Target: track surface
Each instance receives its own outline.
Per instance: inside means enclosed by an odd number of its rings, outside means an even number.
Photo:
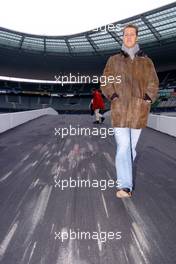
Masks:
[[[135,190],[132,199],[116,199],[115,194],[116,188],[107,188],[105,191],[103,186],[66,188],[62,191],[57,182],[71,178],[76,180],[87,179],[90,183],[103,180],[116,180],[114,163],[115,153],[115,141],[113,136],[109,136],[105,139],[100,136],[67,136],[63,138],[55,134],[55,128],[64,127],[68,128],[70,124],[75,127],[89,127],[93,129],[92,119],[88,116],[74,116],[62,115],[58,116],[45,116],[22,125],[0,135],[0,263],[5,264],[134,264],[176,264],[176,142],[175,138],[148,128],[143,129],[137,147],[137,157],[134,164]],[[69,238],[69,232],[75,231],[77,239]],[[62,242],[58,232],[65,232],[65,240]],[[88,232],[86,237],[82,239],[77,237],[82,232]],[[101,127],[108,128],[109,124],[107,120]]]

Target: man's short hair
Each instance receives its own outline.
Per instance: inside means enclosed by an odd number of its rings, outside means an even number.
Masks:
[[[125,29],[128,28],[134,28],[136,32],[137,37],[138,35],[138,31],[139,31],[137,26],[133,24],[130,24],[126,25],[123,29],[123,34],[124,36]]]

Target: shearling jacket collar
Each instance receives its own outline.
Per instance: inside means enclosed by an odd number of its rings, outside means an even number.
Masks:
[[[143,57],[147,57],[146,53],[141,49],[139,50],[135,53],[135,58],[136,56]],[[129,57],[129,54],[123,50],[121,48],[120,53],[121,55],[125,57]]]

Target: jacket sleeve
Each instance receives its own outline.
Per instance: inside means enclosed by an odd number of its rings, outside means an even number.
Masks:
[[[149,96],[152,102],[153,103],[154,103],[157,97],[158,92],[159,88],[159,80],[153,63],[151,59],[149,59],[149,65],[150,69],[149,72],[148,83],[146,92],[147,96]]]
[[[109,80],[108,79],[109,76],[113,76],[114,78],[113,72],[113,68],[112,55],[108,60],[104,69],[103,74],[103,79],[105,82],[100,81],[102,82],[101,83],[100,88],[105,97],[109,100],[113,100],[114,97],[118,97],[118,96],[115,92],[114,86],[114,82],[111,80],[113,79]]]

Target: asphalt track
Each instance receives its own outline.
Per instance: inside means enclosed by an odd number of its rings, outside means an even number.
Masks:
[[[113,136],[103,137],[94,135],[86,136],[66,136],[62,138],[56,133],[55,128],[68,127],[70,123],[74,127],[93,127],[91,116],[72,115],[60,115],[58,116],[45,116],[29,122],[0,135],[0,263],[5,264],[141,264],[176,264],[176,142],[175,138],[148,128],[143,129],[137,147],[137,157],[134,164],[133,171],[135,178],[135,191],[131,199],[117,199],[115,195],[116,187],[109,187],[105,189],[105,185],[88,187],[68,187],[62,190],[59,181],[72,179],[79,180],[89,180],[89,182],[116,180],[114,163],[115,153],[115,141]],[[87,236],[80,239],[81,232],[87,232]],[[107,120],[101,127],[108,128],[109,124]]]

